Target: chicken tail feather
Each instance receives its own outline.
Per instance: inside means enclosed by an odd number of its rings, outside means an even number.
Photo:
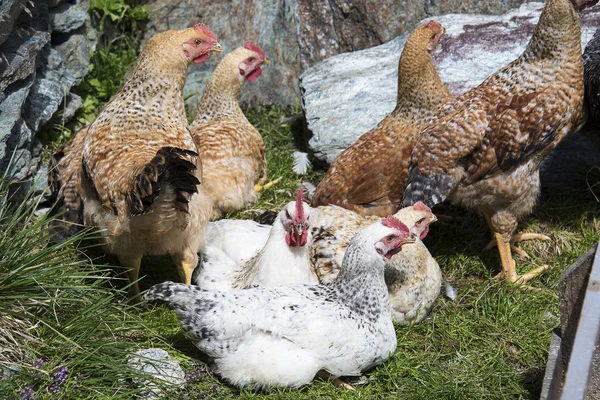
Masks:
[[[189,202],[192,195],[198,192],[197,185],[201,183],[195,175],[196,165],[185,157],[197,158],[198,154],[192,151],[171,147],[162,147],[149,163],[145,165],[141,172],[137,177],[133,188],[128,196],[128,201],[132,215],[141,215],[148,212],[159,195],[163,184],[167,184],[173,188],[175,195],[174,205],[178,210],[189,213]]]
[[[410,172],[409,176],[403,197],[403,207],[411,206],[420,201],[424,203],[430,208],[444,201],[448,196],[454,186],[455,179],[441,173],[436,174],[433,178],[424,175],[419,172],[418,167],[413,167]]]

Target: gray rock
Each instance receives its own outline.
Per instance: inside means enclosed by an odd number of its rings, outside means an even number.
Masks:
[[[50,16],[49,21],[53,32],[58,32],[63,33],[72,31],[81,27],[85,22],[89,20],[89,16],[87,12],[87,8],[89,5],[90,0],[78,0],[73,3],[63,3],[50,10]]]
[[[80,109],[83,104],[83,101],[81,97],[73,93],[69,93],[66,98],[64,103],[60,106],[58,110],[49,122],[49,124],[60,125],[65,125],[70,119],[74,117],[75,113]]]
[[[34,80],[33,75],[27,79],[17,82],[7,88],[4,93],[6,97],[4,101],[0,104],[0,114],[3,118],[0,118],[0,159],[4,158],[6,154],[2,146],[6,144],[10,137],[10,133],[18,120],[21,119],[21,109],[25,103],[27,97]]]
[[[66,97],[74,83],[75,79],[63,64],[59,53],[52,48],[42,71],[37,77],[31,89],[23,114],[30,128],[37,132],[42,125],[49,121],[61,104],[64,104]]]
[[[17,18],[25,6],[28,0],[3,0],[0,4],[0,45],[4,43],[13,29],[14,23]]]
[[[404,34],[383,45],[361,51],[334,56],[305,71],[300,78],[300,85],[303,96],[303,104],[309,128],[313,135],[308,145],[319,160],[331,163],[340,152],[352,144],[359,136],[372,128],[394,108],[397,88],[397,63],[408,34]],[[516,58],[523,52],[533,31],[543,7],[543,3],[528,3],[501,16],[469,15],[447,15],[433,18],[447,29],[446,35],[441,39],[434,57],[434,63],[441,77],[454,95],[475,87],[491,74]],[[596,7],[582,12],[582,40],[583,46],[589,41],[600,21],[600,9]]]
[[[10,40],[6,41],[0,48],[0,91],[4,91],[8,86],[17,81],[25,78],[34,73],[39,62],[39,56],[42,50],[50,40],[50,34],[47,32],[40,32],[32,29],[16,28],[11,35]]]
[[[92,43],[88,39],[86,35],[82,33],[75,33],[77,34],[65,35],[59,35],[55,40],[53,37],[54,48],[60,55],[66,68],[75,79],[74,85],[80,84],[89,70],[90,64],[91,47]]]
[[[171,359],[170,355],[164,350],[156,348],[150,348],[137,351],[134,356],[131,356],[128,361],[131,366],[136,369],[155,378],[176,386],[183,386],[185,382],[185,373],[181,368],[178,361]],[[137,384],[142,385],[149,390],[142,393],[142,396],[147,399],[156,399],[162,396],[163,392],[158,387],[155,383],[143,378],[135,380]]]

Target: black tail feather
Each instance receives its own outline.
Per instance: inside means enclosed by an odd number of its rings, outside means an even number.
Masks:
[[[421,174],[417,166],[411,168],[403,196],[402,207],[413,206],[416,202],[421,201],[431,208],[437,204],[442,203],[448,196],[454,187],[454,179],[447,175],[439,173],[432,178]]]
[[[197,160],[198,154],[193,151],[171,147],[164,147],[159,150],[154,158],[146,165],[138,176],[133,190],[128,194],[128,201],[132,215],[141,215],[149,212],[154,202],[159,195],[163,182],[168,184],[175,190],[175,207],[179,210],[189,213],[188,203],[192,195],[198,191],[197,186],[200,182],[195,175],[196,165],[184,157],[192,157]]]

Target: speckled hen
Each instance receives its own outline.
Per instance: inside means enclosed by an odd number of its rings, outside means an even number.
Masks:
[[[266,170],[265,145],[259,132],[246,118],[238,103],[241,89],[246,80],[254,82],[259,78],[262,72],[261,66],[269,62],[262,49],[251,41],[247,41],[245,45],[226,55],[213,72],[203,94],[196,117],[190,128],[198,149],[203,166],[204,188],[213,201],[212,219],[217,219],[225,213],[238,210],[256,201],[257,195],[255,186],[264,182],[266,178]]]
[[[268,238],[258,253],[249,259],[240,263],[235,254],[232,258],[226,251],[233,239],[234,232],[229,231],[229,235],[213,235],[207,239],[203,253],[203,260],[197,276],[195,282],[201,289],[214,290],[224,290],[241,289],[248,286],[273,286],[298,283],[317,284],[319,281],[311,264],[307,245],[311,239],[310,230],[310,207],[302,200],[302,191],[298,190],[296,201],[289,202],[277,216],[268,234]],[[261,240],[261,235],[256,232],[249,232],[244,236],[235,238],[235,248],[255,248],[254,241]]]
[[[197,191],[202,172],[184,110],[183,91],[187,68],[192,62],[199,63],[209,58],[212,51],[220,51],[221,47],[212,33],[204,24],[180,31],[169,31],[155,35],[147,44],[131,71],[127,74],[124,84],[83,134],[82,141],[82,164],[81,179],[85,226],[104,228],[102,233],[103,242],[108,252],[117,255],[123,266],[129,268],[129,278],[132,283],[138,279],[142,256],[148,254],[170,254],[178,266],[182,281],[189,284],[198,259],[196,252],[202,241],[207,220],[205,200]],[[135,301],[139,292],[138,284],[133,283],[130,292]]]
[[[396,349],[396,336],[391,318],[387,290],[384,280],[384,260],[401,250],[402,245],[412,240],[406,226],[392,218],[387,218],[360,231],[352,241],[344,258],[342,271],[336,282],[328,285],[295,285],[270,288],[254,288],[231,292],[205,291],[197,287],[169,282],[153,286],[144,296],[144,300],[163,300],[175,310],[186,336],[201,350],[213,358],[217,372],[227,381],[237,386],[258,388],[275,386],[296,387],[310,383],[319,370],[325,370],[335,376],[356,376],[390,358]]]
[[[438,119],[423,130],[411,157],[410,172],[404,195],[404,204],[409,205],[422,200],[431,207],[447,199],[454,203],[480,210],[486,219],[499,249],[502,266],[502,275],[507,281],[523,283],[538,275],[547,267],[543,266],[523,275],[517,274],[511,252],[512,243],[519,240],[549,238],[535,233],[514,235],[519,218],[531,212],[539,195],[539,167],[542,160],[560,141],[566,134],[577,131],[584,122],[583,101],[583,67],[581,49],[581,28],[577,9],[594,4],[598,1],[580,0],[548,0],[541,15],[534,34],[523,54],[517,59],[488,78],[483,83],[444,106]]]
[[[400,210],[393,216],[404,223],[416,238],[415,242],[403,246],[403,251],[386,260],[385,279],[388,290],[394,322],[403,325],[420,322],[426,317],[440,293],[442,276],[440,268],[422,241],[428,233],[430,224],[438,220],[427,206],[420,202]],[[344,254],[351,239],[359,229],[372,223],[379,218],[374,216],[361,217],[352,211],[334,206],[312,208],[311,231],[313,237],[310,247],[310,256],[321,282],[326,283],[335,281],[342,268]]]
[[[408,163],[411,151],[415,144],[419,130],[429,121],[441,105],[452,97],[435,70],[431,55],[437,43],[446,31],[437,21],[431,21],[416,28],[407,40],[401,55],[398,68],[398,91],[396,108],[374,128],[360,137],[356,142],[338,156],[318,186],[312,200],[312,206],[329,205],[336,205],[353,210],[362,215],[372,215],[385,216],[393,214],[400,208],[404,186],[408,175]]]

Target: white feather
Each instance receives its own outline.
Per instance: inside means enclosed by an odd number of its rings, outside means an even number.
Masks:
[[[447,297],[454,301],[457,297],[457,289],[452,286],[448,281],[444,281],[444,283],[445,293]]]
[[[293,172],[299,175],[305,175],[307,171],[311,164],[308,157],[308,153],[296,151],[292,153],[294,158],[293,165]]]

